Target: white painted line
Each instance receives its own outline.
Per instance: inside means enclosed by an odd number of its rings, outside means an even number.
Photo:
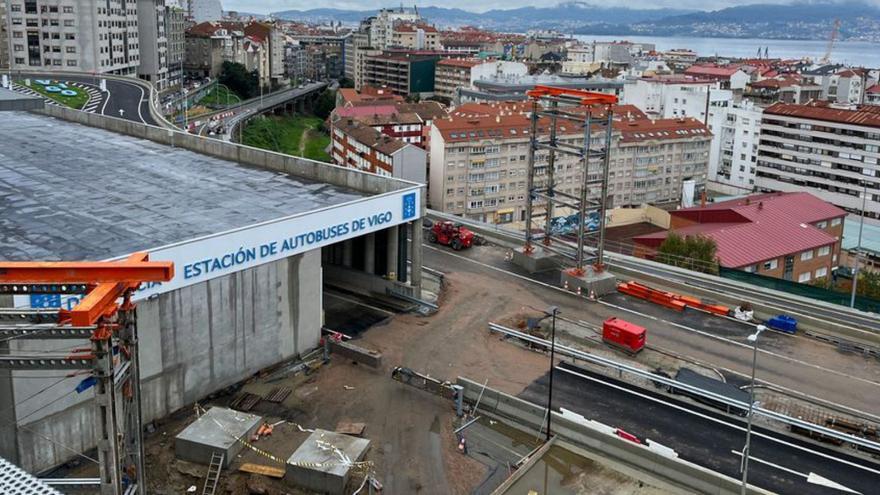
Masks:
[[[690,409],[670,403],[643,393],[614,384],[606,382],[596,378],[563,368],[555,367],[555,370],[567,373],[588,380],[603,384],[603,385],[635,395],[644,399],[659,403],[672,408],[728,427],[734,429],[745,432],[746,428],[735,424],[724,421]],[[752,435],[756,436],[796,449],[827,459],[861,469],[874,474],[880,475],[880,470],[876,470],[847,460],[838,458],[797,445],[785,441],[753,430]]]
[[[806,478],[809,483],[815,484],[838,490],[861,495],[861,493],[846,487],[829,479],[812,472],[805,474],[794,470],[750,455],[749,460],[770,466],[775,468],[801,477]],[[744,453],[732,450],[731,452],[737,456],[742,457]]]
[[[107,88],[106,93],[104,96],[104,101],[101,109],[101,113],[102,115],[106,115],[106,108],[109,101],[111,97],[111,93],[108,85],[108,90]]]
[[[650,315],[605,301],[599,300],[598,303],[617,309],[665,323],[675,327],[707,337],[732,344],[743,348],[752,349],[751,345],[715,335],[711,333],[696,329],[674,322]],[[793,358],[788,356],[763,349],[759,347],[757,352],[773,357],[840,376],[859,381],[875,386],[880,386],[880,382],[876,382],[871,380],[851,375]]]
[[[145,98],[145,92],[143,86],[142,86],[138,84],[136,86],[140,89],[141,93],[141,96],[138,102],[138,115],[141,122],[141,123],[145,123],[145,120],[143,119],[142,112],[142,104]]]

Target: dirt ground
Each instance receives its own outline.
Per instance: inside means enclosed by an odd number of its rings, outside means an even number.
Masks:
[[[308,377],[303,374],[272,383],[262,383],[258,378],[244,385],[242,390],[262,394],[275,387],[291,387],[295,390],[280,406],[262,401],[253,411],[272,423],[284,419],[271,437],[261,439],[253,445],[283,461],[308,437],[295,426],[333,430],[340,421],[361,422],[367,425],[363,436],[373,441],[366,459],[373,462],[375,476],[384,486],[384,493],[467,494],[480,483],[487,471],[482,464],[457,452],[454,432],[455,416],[452,402],[391,380],[391,370],[399,364],[441,379],[454,380],[459,374],[515,395],[548,370],[546,356],[502,343],[487,331],[487,323],[523,314],[525,305],[541,305],[535,294],[482,275],[448,273],[438,313],[427,317],[411,314],[398,315],[362,334],[355,344],[382,352],[383,366],[378,371],[337,357]],[[184,410],[157,425],[157,431],[147,436],[146,447],[150,493],[183,493],[193,485],[201,492],[206,467],[174,459],[173,437],[196,418],[193,411]],[[237,472],[242,461],[281,467],[280,463],[246,448],[221,480],[217,493],[248,494],[253,493],[302,493],[272,478]],[[233,394],[206,401],[203,405],[227,405]],[[356,474],[352,480],[355,489],[363,477]]]

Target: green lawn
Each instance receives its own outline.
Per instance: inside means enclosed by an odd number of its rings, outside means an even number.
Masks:
[[[316,117],[300,116],[267,117],[263,116],[250,121],[243,130],[243,143],[250,146],[326,162],[330,162],[330,155],[324,151],[330,143],[330,136],[321,129],[322,120]]]
[[[196,102],[201,105],[220,105],[235,104],[241,101],[239,96],[224,86],[217,85],[208,93]]]
[[[22,86],[26,86],[33,90],[53,100],[71,108],[80,109],[88,102],[89,96],[84,90],[68,85],[67,89],[74,90],[77,94],[74,96],[63,96],[58,93],[47,92],[44,87],[32,80],[30,86],[27,86],[24,81],[18,81]],[[58,82],[53,80],[53,83]]]

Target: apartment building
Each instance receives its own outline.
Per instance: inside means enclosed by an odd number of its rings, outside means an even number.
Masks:
[[[385,135],[427,149],[427,140],[430,128],[434,120],[445,117],[446,113],[441,105],[435,101],[424,101],[416,103],[406,103],[398,101],[375,99],[372,104],[368,101],[362,101],[357,104],[339,105],[330,116],[331,123],[341,119],[352,119],[371,127]]]
[[[421,23],[396,22],[392,29],[392,37],[391,46],[417,50],[440,50],[441,48],[439,31],[435,27]]]
[[[137,12],[140,50],[141,58],[137,71],[138,77],[154,84],[157,90],[161,92],[166,91],[169,87],[169,73],[170,65],[168,32],[170,28],[167,17],[167,8],[165,0],[137,0]]]
[[[416,11],[407,11],[402,7],[398,9],[381,9],[376,15],[365,20],[366,27],[369,33],[370,46],[382,50],[395,46],[394,43],[394,26],[398,23],[403,23],[414,24],[419,23],[422,19]]]
[[[727,89],[735,91],[744,91],[747,85],[751,80],[751,76],[740,66],[735,65],[729,66],[720,66],[712,64],[696,64],[689,67],[684,71],[684,75],[718,82],[721,89]]]
[[[13,0],[7,0],[7,11],[10,45],[10,64],[12,69],[27,70],[47,70],[72,71],[134,75],[140,63],[138,24],[138,4],[131,0],[58,0],[49,5],[44,2]]]
[[[752,192],[755,187],[758,147],[761,120],[763,109],[749,101],[745,100],[737,105],[710,107],[709,127],[713,135],[708,172],[708,189],[726,194],[740,194]]]
[[[865,103],[871,105],[880,105],[880,84],[874,84],[866,89],[865,94]]]
[[[356,60],[358,51],[362,50],[369,47],[369,36],[368,32],[362,28],[349,36],[345,38],[344,45],[344,51],[345,77],[352,81],[356,81]]]
[[[214,21],[219,21],[223,18],[221,0],[188,0],[188,11],[189,17],[193,22],[198,23]]]
[[[9,26],[7,16],[7,9],[5,0],[0,0],[0,69],[8,69],[10,64],[9,39]]]
[[[817,279],[827,279],[839,263],[845,211],[808,193],[769,193],[695,207],[670,211],[670,231],[684,237],[693,236],[707,237],[715,241],[719,266],[802,283],[808,283]],[[652,259],[668,233],[668,231],[634,237],[634,255]]]
[[[650,116],[663,119],[686,117],[691,117],[707,122],[708,107],[734,101],[732,90],[721,89],[719,82],[695,77],[678,75],[666,75],[641,78],[627,84],[623,93],[623,103],[636,106]]]
[[[184,67],[186,74],[197,77],[217,77],[220,73],[223,62],[228,61],[243,64],[248,71],[258,71],[260,84],[265,87],[279,83],[286,78],[285,66],[283,52],[281,58],[277,60],[275,47],[279,46],[283,39],[270,24],[257,22],[246,22],[223,21],[221,22],[204,22],[190,27],[186,32],[186,53]]]
[[[336,164],[370,172],[384,176],[400,178],[421,183],[426,182],[427,152],[421,148],[384,134],[370,126],[353,119],[342,118],[331,124],[331,157]]]
[[[431,132],[429,194],[432,208],[474,219],[495,223],[518,222],[524,220],[530,121],[521,102],[464,104],[446,118],[435,121]],[[705,183],[711,134],[701,122],[691,119],[648,120],[636,107],[616,107],[610,162],[608,203],[617,206],[677,202],[681,196],[682,182],[692,179],[701,186]],[[579,194],[583,171],[578,158],[558,153],[554,169],[557,189],[570,194]],[[576,146],[583,146],[583,126],[567,124],[560,127],[560,141]],[[539,150],[536,154],[536,178],[540,184],[546,177],[547,152]],[[601,131],[597,130],[594,139],[602,141]],[[541,128],[546,129],[546,122],[541,122]]]
[[[435,95],[457,100],[459,88],[473,89],[475,81],[484,79],[497,78],[516,78],[526,76],[528,72],[528,67],[525,63],[496,60],[485,60],[470,58],[461,59],[451,58],[441,59],[437,64],[435,74]]]
[[[178,4],[171,2],[166,2],[165,21],[167,44],[168,76],[168,87],[173,89],[180,86],[183,81],[183,67],[186,48],[186,41],[185,37],[186,27],[186,11]]]
[[[866,105],[855,110],[835,107],[825,103],[818,102],[808,105],[776,104],[764,109],[758,151],[756,187],[764,191],[805,191],[850,212],[861,212],[864,199],[866,217],[880,218],[880,114],[880,108]]]
[[[435,68],[440,57],[436,55],[425,55],[402,52],[403,53],[388,53],[366,56],[364,60],[364,68],[362,85],[387,88],[394,93],[403,96],[414,94],[429,94],[434,92]]]

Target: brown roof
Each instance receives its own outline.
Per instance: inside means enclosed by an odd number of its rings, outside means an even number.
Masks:
[[[243,24],[239,22],[227,21],[208,21],[193,25],[185,33],[190,36],[205,37],[214,36],[218,30],[236,31],[244,32],[245,28]]]
[[[795,104],[776,103],[764,110],[764,114],[779,115],[861,126],[880,128],[880,114],[865,108],[860,108],[856,110],[850,110],[812,104],[799,105]]]
[[[407,112],[416,114],[424,121],[432,121],[446,116],[446,112],[443,105],[435,101],[422,101],[417,103],[398,103],[397,106],[398,111],[402,113]]]
[[[378,114],[378,113],[366,115],[356,116],[355,119],[363,124],[371,126],[421,124],[423,121],[418,114],[409,112],[405,113],[398,113],[397,112],[390,114]]]
[[[700,121],[692,118],[684,119],[638,119],[614,121],[613,128],[621,134],[621,143],[656,140],[685,139],[695,137],[703,137],[710,138],[712,135],[707,126]]]
[[[477,65],[484,63],[484,61],[477,59],[448,59],[441,59],[437,65],[458,67],[465,68],[471,68]]]
[[[387,155],[391,155],[405,147],[407,143],[383,134],[369,126],[352,119],[342,119],[334,124],[334,127],[338,129],[348,136],[365,145]]]

